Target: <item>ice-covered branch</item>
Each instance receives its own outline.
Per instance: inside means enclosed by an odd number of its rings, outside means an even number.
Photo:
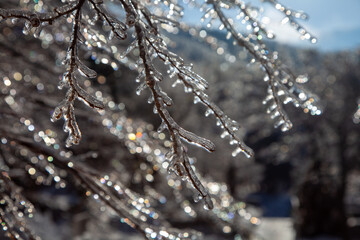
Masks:
[[[4,9],[0,8],[0,20],[6,19],[10,18],[14,24],[20,19],[26,19],[25,26],[23,32],[27,34],[32,28],[36,28],[39,30],[34,32],[36,37],[39,31],[41,31],[42,26],[51,25],[54,21],[71,13],[75,10],[80,8],[84,1],[79,1],[77,2],[71,2],[60,7],[55,8],[51,11],[46,13],[42,13],[25,10],[9,9]]]
[[[276,9],[285,15],[285,16],[282,21],[282,25],[283,24],[289,23],[295,30],[301,34],[301,39],[304,40],[308,40],[312,43],[316,43],[317,41],[316,37],[312,35],[309,31],[307,31],[305,27],[298,23],[297,19],[301,19],[303,20],[308,19],[308,15],[306,13],[288,8],[276,0],[262,0],[265,2],[269,2]]]
[[[3,230],[7,233],[7,237],[14,239],[22,239],[39,240],[40,238],[32,232],[32,230],[28,228],[28,225],[25,217],[32,217],[34,213],[34,207],[21,193],[21,189],[15,185],[10,177],[6,171],[1,171],[0,174],[0,219]],[[3,151],[0,147],[0,155],[4,156]]]
[[[193,170],[186,152],[182,144],[181,139],[183,139],[190,143],[200,146],[209,151],[214,151],[215,147],[213,143],[206,139],[199,137],[194,134],[183,129],[175,122],[166,109],[160,88],[154,76],[155,70],[150,64],[150,60],[146,43],[145,33],[142,27],[138,22],[135,26],[140,54],[140,57],[144,66],[145,78],[146,85],[151,90],[155,105],[156,111],[158,113],[169,132],[173,143],[172,149],[172,153],[169,158],[171,164],[170,168],[179,175],[189,180],[205,201],[207,207],[211,209],[213,206],[208,192],[198,179]]]
[[[258,62],[266,74],[264,80],[268,85],[268,95],[263,103],[268,105],[267,112],[271,114],[271,118],[276,119],[275,127],[281,126],[282,131],[286,131],[292,128],[292,124],[282,106],[283,103],[293,102],[296,107],[300,106],[307,112],[318,115],[322,112],[316,101],[317,99],[315,96],[299,86],[298,82],[305,82],[298,78],[304,78],[303,76],[295,77],[288,69],[284,67],[276,57],[266,48],[264,44],[254,44],[250,37],[246,37],[236,29],[234,23],[227,18],[222,8],[227,8],[221,2],[215,1],[208,1],[208,4],[211,4],[214,11],[208,18],[218,18],[222,25],[235,41],[240,46],[244,47],[253,57],[253,62]],[[256,42],[261,41],[257,37]]]
[[[73,26],[70,45],[64,63],[67,64],[68,69],[60,83],[60,87],[61,89],[64,85],[69,87],[65,100],[55,110],[52,117],[53,121],[63,117],[65,121],[65,125],[64,130],[70,133],[67,142],[67,146],[71,146],[73,144],[79,144],[81,137],[81,133],[77,124],[75,117],[73,104],[76,98],[82,101],[90,107],[98,109],[103,109],[103,104],[95,98],[90,95],[84,90],[78,84],[75,72],[77,70],[86,77],[93,78],[97,76],[96,72],[92,70],[79,60],[78,55],[78,41],[80,33],[81,17],[81,8],[85,1],[86,0],[80,0],[77,6],[73,20]]]

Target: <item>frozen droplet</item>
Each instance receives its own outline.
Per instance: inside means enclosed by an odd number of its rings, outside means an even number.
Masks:
[[[12,24],[16,24],[18,22],[18,18],[12,18],[11,20]]]
[[[145,82],[142,83],[137,87],[136,92],[137,96],[138,94],[139,96],[146,87],[147,86]]]
[[[204,198],[205,202],[204,207],[205,210],[209,210],[214,208],[212,199],[211,198],[209,195],[206,195]]]
[[[148,98],[147,102],[150,104],[152,104],[154,101],[153,95],[152,95]]]
[[[187,86],[184,86],[184,90],[187,94],[188,93],[192,92],[192,88]]]
[[[214,114],[213,110],[209,108],[209,109],[206,110],[205,115],[207,117],[211,115],[212,114]]]
[[[51,121],[54,122],[59,119],[61,118],[63,113],[61,108],[57,107],[56,107],[51,117]]]
[[[288,103],[293,101],[294,100],[290,97],[286,97],[283,101],[284,104],[288,104]]]
[[[279,119],[274,125],[275,128],[277,128],[282,125],[285,121],[283,119]]]
[[[280,116],[280,112],[278,111],[274,111],[276,112],[273,112],[270,116],[271,119],[275,119],[276,117]]]
[[[28,20],[27,22],[26,20],[25,25],[22,32],[24,33],[22,34],[28,35],[30,33],[32,26],[30,22]]]
[[[162,121],[162,122],[158,128],[157,131],[159,133],[163,132],[166,128],[167,130],[167,125],[165,121]]]
[[[158,114],[158,110],[156,106],[154,105],[153,109],[153,113],[156,114]]]
[[[254,154],[253,153],[251,150],[250,154],[251,153],[250,155],[248,151],[243,151],[242,153],[248,158],[252,157],[250,156]]]
[[[200,194],[198,194],[194,199],[195,202],[198,202],[203,199],[203,196]]]
[[[230,134],[226,131],[224,131],[221,135],[221,136],[219,137],[224,138]]]
[[[61,90],[67,85],[67,81],[61,80],[58,85],[58,89]]]
[[[166,104],[164,105],[170,106],[174,103],[173,102],[171,98],[166,94],[163,94],[162,97],[162,101]]]
[[[39,38],[42,30],[41,26],[39,27],[37,27],[33,34],[34,38]]]
[[[238,144],[238,141],[234,139],[231,139],[229,143],[231,145]]]
[[[114,37],[114,32],[112,31],[110,31],[108,37],[109,40],[112,40]]]
[[[286,93],[282,90],[279,90],[277,93],[278,96],[281,96],[285,94]]]
[[[239,147],[237,148],[232,152],[232,156],[235,157],[240,153],[244,151]]]
[[[284,132],[290,130],[292,127],[292,123],[288,120],[282,125],[281,130],[282,131]]]
[[[274,110],[277,108],[277,104],[275,103],[271,104],[267,109],[267,113],[269,114]]]
[[[202,101],[200,99],[198,96],[195,96],[194,99],[194,104],[196,104]]]
[[[232,34],[231,32],[228,32],[226,36],[226,38],[227,40],[231,38]]]

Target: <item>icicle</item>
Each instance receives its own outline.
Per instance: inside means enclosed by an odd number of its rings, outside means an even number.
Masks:
[[[39,38],[42,30],[41,26],[40,26],[38,27],[37,27],[33,34],[34,38]]]
[[[276,117],[280,116],[280,112],[278,111],[274,111],[276,112],[273,112],[270,116],[271,119],[275,119]]]
[[[199,194],[194,198],[194,202],[198,202],[203,199],[203,196],[200,194]]]
[[[219,137],[224,138],[230,134],[226,131],[224,131],[221,135],[221,136]]]
[[[232,156],[235,157],[240,153],[244,151],[239,147],[237,148],[232,152]]]
[[[101,109],[105,108],[104,107],[103,103],[88,93],[77,84],[75,82],[73,85],[77,93],[77,99],[78,99],[83,102],[87,105],[93,108]]]
[[[124,58],[133,50],[137,47],[137,42],[136,40],[134,41],[129,45],[125,51],[120,54],[120,58]]]
[[[162,121],[162,122],[158,128],[157,131],[159,133],[163,132],[166,128],[167,130],[167,125],[165,121]]]
[[[207,210],[213,209],[213,204],[212,200],[210,196],[206,195],[204,198],[205,203],[204,205],[204,209]]]
[[[142,83],[137,87],[136,92],[137,95],[140,95],[141,93],[147,86],[145,82]]]
[[[61,108],[60,107],[56,107],[51,117],[51,121],[54,122],[58,120],[62,117],[63,113]]]
[[[210,140],[200,137],[195,134],[184,129],[180,127],[179,128],[178,132],[180,136],[180,137],[188,142],[188,143],[196,145],[203,148],[208,151],[211,152],[215,151],[215,144],[210,141]]]
[[[170,79],[171,78],[172,78],[176,76],[178,72],[172,69],[169,69],[168,71]],[[175,84],[174,82],[173,86]]]
[[[16,24],[18,22],[18,18],[12,18],[11,21],[12,24]]]
[[[288,104],[288,103],[293,101],[294,100],[290,97],[286,97],[283,101],[284,104]]]
[[[22,32],[23,32],[24,35],[28,35],[30,33],[32,26],[30,22],[28,20],[27,22],[26,20],[25,25]]]
[[[200,103],[198,102],[201,102],[200,98],[196,96],[194,98],[194,102],[193,100],[194,104]]]
[[[151,104],[154,102],[154,98],[153,95],[150,95],[150,96],[147,101],[150,105]]]
[[[183,83],[180,79],[177,79],[172,85],[172,87],[176,87],[176,85]]]
[[[142,80],[145,76],[145,70],[142,70],[136,78],[135,81],[136,82],[138,83],[141,82],[141,78]]]
[[[66,72],[63,74],[63,76],[58,85],[58,89],[60,90],[68,84],[68,74],[70,73]]]
[[[263,100],[262,104],[264,104],[264,105],[268,103],[270,100],[274,99],[273,95],[271,94],[267,95],[267,97]]]
[[[266,111],[267,111],[268,114],[270,114],[273,110],[277,108],[277,104],[275,103],[272,104],[268,107]]]
[[[252,157],[251,156],[247,151],[243,151],[245,150],[239,147],[237,148],[232,152],[232,156],[235,157],[240,153],[242,153],[248,158]],[[251,154],[253,154],[252,152],[251,150]]]
[[[184,92],[189,93],[193,92],[192,91],[192,88],[187,86],[184,86]]]
[[[285,121],[283,119],[279,119],[274,125],[275,128],[277,128],[282,125]]]
[[[171,106],[173,103],[172,99],[164,92],[161,92],[161,95],[163,103],[167,106]]]
[[[114,37],[114,32],[112,31],[110,31],[108,36],[108,40],[112,40]]]
[[[279,90],[277,93],[278,97],[279,96],[285,95],[285,92],[283,90]]]
[[[231,32],[228,32],[226,36],[226,38],[227,40],[231,38],[232,34]]]
[[[153,109],[153,113],[156,114],[158,114],[158,110],[156,106],[154,105]]]
[[[211,115],[212,114],[214,114],[213,110],[209,108],[209,109],[206,110],[205,115],[207,117]]]
[[[97,73],[93,70],[89,68],[83,63],[78,59],[76,59],[76,63],[78,71],[82,74],[80,75],[86,76],[84,77],[95,78],[97,75]]]
[[[285,132],[286,131],[290,130],[292,127],[292,123],[288,120],[285,122],[284,122],[281,128],[281,131]]]

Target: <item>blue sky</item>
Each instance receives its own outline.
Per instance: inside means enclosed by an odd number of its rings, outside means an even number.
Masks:
[[[303,10],[311,16],[307,25],[308,25],[320,32],[325,31],[331,31],[341,29],[345,29],[349,30],[360,27],[360,0],[282,0],[281,2],[285,4],[294,9],[299,9]]]
[[[352,48],[356,46],[360,46],[360,0],[282,0],[283,4],[290,6],[294,9],[300,9],[307,13],[310,17],[308,21],[302,21],[303,25],[307,27],[313,34],[317,36],[319,40],[318,44],[313,47],[325,50],[335,50]],[[307,46],[302,41],[287,39],[283,40],[289,40],[294,44],[303,46]]]
[[[263,4],[264,11],[263,16],[268,16],[271,20],[267,28],[273,30],[277,37],[277,41],[303,47],[312,47],[327,51],[351,49],[360,45],[360,0],[279,0],[279,2],[290,8],[297,10],[302,10],[307,13],[310,17],[308,21],[298,21],[318,38],[318,43],[314,45],[299,39],[299,35],[289,25],[281,25],[282,14],[280,14],[268,4]],[[201,15],[197,10],[192,9],[184,16],[191,22],[198,25]],[[253,6],[259,6],[259,0],[251,1],[246,2],[253,2]]]

